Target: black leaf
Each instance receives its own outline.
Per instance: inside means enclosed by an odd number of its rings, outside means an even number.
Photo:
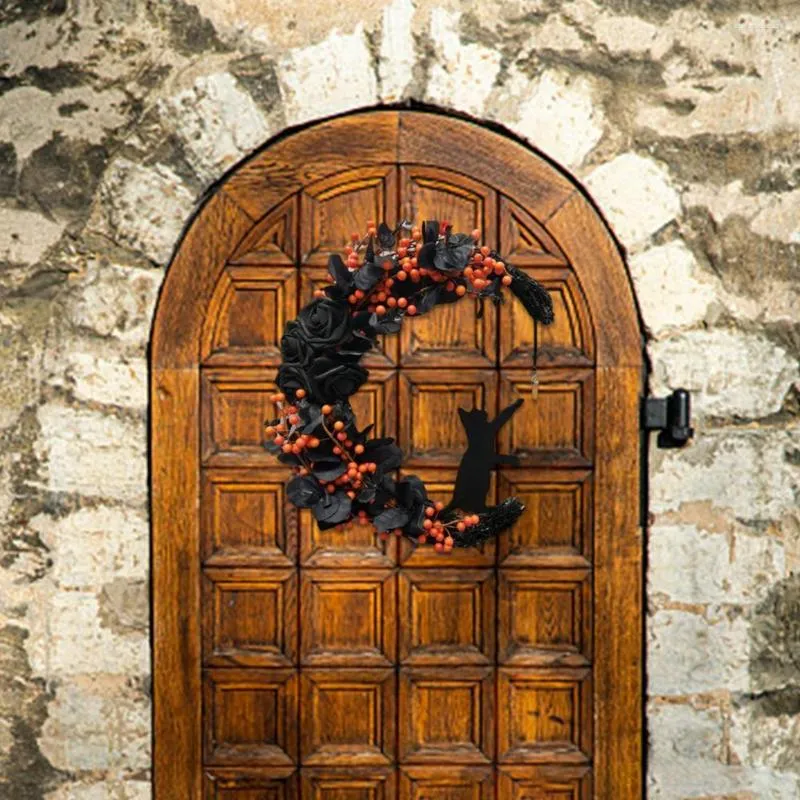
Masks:
[[[381,222],[378,231],[378,237],[381,249],[384,250],[393,250],[395,243],[395,236],[391,230],[385,222]]]
[[[436,245],[434,241],[423,245],[419,250],[417,254],[418,264],[419,267],[429,268],[433,268],[435,264],[434,262],[436,251]]]
[[[313,513],[315,517],[319,522],[333,525],[346,521],[350,515],[352,502],[350,498],[342,491],[338,491],[333,494],[326,494],[313,506]]]
[[[434,259],[434,266],[438,269],[445,272],[452,271],[462,271],[468,264],[474,251],[475,243],[471,236],[464,234],[454,234],[447,239],[438,242]]]
[[[368,241],[367,247],[365,255],[365,261],[370,262],[374,261],[375,252],[374,249],[373,239],[371,236]]]
[[[287,497],[293,504],[300,508],[309,508],[315,506],[323,497],[324,491],[316,480],[308,476],[296,476],[287,484]]]
[[[323,481],[332,481],[341,476],[347,470],[347,466],[345,462],[340,459],[337,461],[319,461],[314,463],[313,470],[314,477]]]
[[[431,310],[437,303],[442,293],[442,287],[438,285],[433,288],[427,290],[421,294],[417,303],[416,302],[417,313],[425,313]]]
[[[430,221],[425,221],[423,224],[423,241],[425,244],[430,243],[434,243],[437,241],[439,234],[439,222],[435,220]]]
[[[365,292],[371,290],[376,283],[383,277],[384,271],[381,267],[371,262],[365,262],[364,265],[353,274],[353,281],[355,286]]]
[[[329,256],[328,265],[329,272],[335,280],[337,288],[345,292],[349,292],[353,280],[352,275],[338,254],[333,254]]]
[[[388,313],[379,317],[375,312],[370,316],[370,326],[378,333],[386,334],[389,333],[397,333],[401,328],[401,317],[393,313]]]
[[[385,510],[375,517],[373,521],[377,531],[382,532],[398,528],[402,528],[409,520],[409,514],[407,510],[403,508],[398,507]]]

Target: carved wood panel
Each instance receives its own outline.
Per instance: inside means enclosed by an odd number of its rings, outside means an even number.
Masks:
[[[586,297],[572,265],[540,222],[489,185],[447,170],[427,166],[386,164],[332,174],[309,183],[265,214],[242,240],[217,284],[203,334],[200,437],[203,666],[204,786],[207,800],[512,800],[587,800],[591,796],[593,627],[593,491],[595,444],[595,340]],[[281,329],[327,280],[326,261],[369,219],[402,217],[450,219],[458,230],[482,229],[484,239],[544,283],[554,300],[557,322],[551,330],[539,329],[540,385],[535,393],[530,382],[531,322],[513,296],[498,310],[488,304],[480,321],[469,301],[439,308],[431,316],[407,321],[400,336],[385,337],[365,360],[371,379],[351,400],[361,426],[374,422],[376,435],[396,436],[405,454],[403,471],[420,475],[433,498],[448,501],[466,440],[456,410],[482,406],[491,415],[520,396],[527,402],[500,435],[499,451],[519,455],[522,464],[493,471],[488,503],[516,493],[528,507],[519,522],[498,540],[444,557],[404,541],[378,539],[367,525],[321,532],[308,511],[296,511],[284,498],[288,472],[263,450],[263,421],[270,416]]]

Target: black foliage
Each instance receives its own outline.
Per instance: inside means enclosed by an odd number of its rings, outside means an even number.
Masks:
[[[554,320],[552,300],[545,288],[530,276],[512,265],[507,265],[507,271],[512,277],[511,290],[519,299],[532,318],[546,325],[551,324]]]
[[[430,536],[431,526],[425,521],[433,506],[422,480],[415,475],[394,479],[404,455],[392,438],[369,439],[371,425],[359,431],[349,399],[369,376],[359,362],[374,346],[377,336],[397,333],[412,304],[418,315],[428,313],[437,305],[458,300],[457,287],[467,286],[481,316],[485,300],[502,303],[502,276],[490,271],[478,292],[476,275],[471,284],[464,272],[476,251],[476,243],[470,234],[452,233],[450,226],[431,219],[422,224],[422,244],[411,245],[399,254],[399,239],[411,225],[403,221],[393,230],[381,222],[375,234],[353,246],[363,254],[362,266],[351,270],[340,256],[331,254],[327,266],[333,281],[286,326],[281,340],[282,361],[275,381],[294,408],[271,423],[292,443],[296,434],[305,437],[306,449],[287,453],[271,440],[264,445],[282,463],[301,469],[287,484],[287,498],[298,507],[311,509],[321,529],[331,528],[365,512],[380,532],[399,529],[414,541]],[[519,400],[490,421],[484,410],[459,411],[469,444],[460,465],[452,500],[437,519],[445,523],[465,520],[466,530],[458,532],[453,523],[445,528],[457,547],[477,545],[513,524],[525,508],[517,498],[510,498],[493,507],[485,506],[491,470],[498,464],[515,464],[515,456],[499,455],[495,448],[497,431],[519,407]],[[553,306],[547,290],[524,272],[506,263],[511,289],[534,319],[546,325],[553,321]],[[417,272],[399,264],[406,255],[416,259]],[[369,294],[383,291],[390,293],[389,303]],[[344,475],[354,466],[352,460],[360,466],[359,474]],[[390,289],[381,282],[389,276],[395,279]],[[323,405],[333,406],[328,419],[322,411]],[[477,525],[463,518],[478,514]],[[396,277],[401,267],[407,274]]]

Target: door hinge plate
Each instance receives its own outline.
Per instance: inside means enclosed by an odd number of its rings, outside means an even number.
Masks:
[[[691,405],[689,392],[684,389],[676,389],[666,398],[644,398],[642,402],[642,409],[641,428],[646,431],[659,431],[657,443],[660,448],[677,448],[685,446],[694,434],[694,430],[691,426]]]

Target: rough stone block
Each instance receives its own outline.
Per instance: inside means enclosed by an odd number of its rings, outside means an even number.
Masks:
[[[650,695],[681,696],[724,689],[731,691],[745,691],[748,687],[748,656],[749,640],[747,622],[732,610],[712,609],[704,615],[681,610],[659,610],[648,619],[648,689]]]
[[[731,330],[716,329],[687,331],[650,344],[649,349],[653,365],[652,382],[654,394],[668,393],[671,389],[681,387],[692,391],[692,409],[699,415],[756,419],[779,411],[787,394],[800,378],[797,359],[764,336]]]
[[[136,504],[145,502],[147,497],[146,436],[143,420],[138,424],[94,411],[79,410],[55,404],[46,404],[38,410],[38,418],[41,429],[41,447],[47,462],[47,486],[53,492],[75,492],[81,495],[118,499]]]
[[[592,171],[585,180],[586,187],[605,215],[624,246],[632,248],[642,244],[651,236],[681,214],[680,197],[665,168],[653,160],[634,153],[623,153]]]

